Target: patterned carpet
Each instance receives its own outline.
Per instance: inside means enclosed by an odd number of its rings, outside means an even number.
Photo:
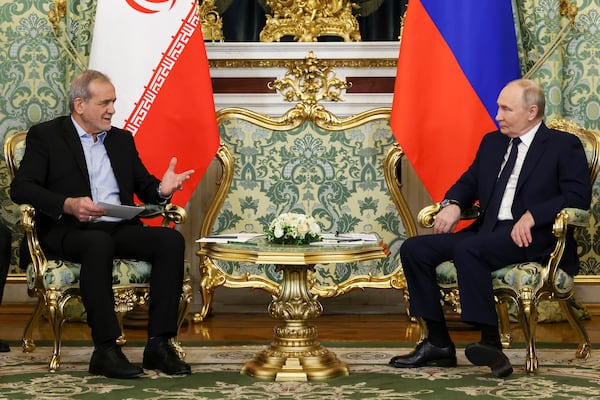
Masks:
[[[540,369],[536,375],[525,374],[523,366],[524,349],[507,350],[507,354],[515,367],[515,373],[508,379],[496,379],[489,373],[489,369],[470,365],[464,356],[463,347],[458,348],[459,367],[450,369],[427,368],[400,370],[389,367],[387,363],[392,356],[407,352],[410,348],[361,347],[342,344],[327,346],[349,367],[350,375],[322,381],[296,382],[275,382],[256,379],[239,374],[243,363],[253,357],[265,345],[193,346],[187,344],[186,349],[188,362],[192,363],[193,375],[186,377],[170,377],[147,371],[147,376],[136,380],[117,380],[89,375],[87,369],[91,348],[66,346],[62,350],[62,369],[55,373],[47,372],[47,362],[51,347],[39,347],[32,353],[23,353],[13,346],[12,352],[0,354],[0,399],[151,399],[155,400],[188,399],[292,399],[296,400],[347,399],[464,399],[474,397],[478,399],[581,399],[600,398],[600,363],[594,357],[584,360],[574,359],[574,349],[539,348]],[[142,347],[127,346],[124,351],[132,362],[141,363]]]

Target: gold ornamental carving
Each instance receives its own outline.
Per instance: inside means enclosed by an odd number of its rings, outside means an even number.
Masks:
[[[289,67],[288,71],[284,77],[269,83],[268,88],[277,90],[288,102],[298,102],[295,107],[287,112],[283,119],[290,123],[299,120],[309,120],[326,125],[340,122],[338,118],[324,108],[320,101],[325,100],[336,102],[342,100],[341,93],[352,85],[338,78],[334,70],[327,62],[317,59],[312,50],[304,61],[300,61]]]
[[[223,23],[222,18],[216,8],[214,0],[204,0],[199,2],[198,9],[202,33],[204,41],[223,42],[224,40],[223,31],[222,27]]]
[[[354,3],[348,0],[267,0],[267,5],[272,9],[273,15],[266,14],[266,24],[259,36],[260,42],[271,42],[278,41],[285,36],[292,36],[297,42],[316,42],[318,37],[327,36],[341,37],[345,41],[361,41],[358,21],[351,11],[359,7]]]

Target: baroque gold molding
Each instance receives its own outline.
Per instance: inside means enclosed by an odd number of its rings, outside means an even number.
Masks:
[[[201,23],[201,28],[204,41],[205,40],[223,42],[224,39],[222,27],[223,23],[222,18],[216,9],[214,0],[204,0],[199,2],[198,7],[199,16]]]
[[[577,285],[600,285],[600,275],[579,275],[575,276],[574,280]]]
[[[287,68],[298,59],[214,59],[209,61],[209,68],[220,68],[224,69],[229,68]],[[360,68],[395,68],[397,65],[397,58],[391,59],[322,59],[329,67]]]
[[[361,37],[358,22],[351,10],[358,8],[355,3],[348,0],[267,0],[267,4],[273,12],[273,15],[267,14],[266,24],[259,36],[260,42],[269,42],[278,41],[285,36],[293,36],[294,40],[302,42],[316,42],[318,37],[325,36],[332,36],[341,37],[345,41],[360,41]]]

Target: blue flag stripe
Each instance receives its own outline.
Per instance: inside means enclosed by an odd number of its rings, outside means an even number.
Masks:
[[[512,5],[510,0],[422,0],[422,4],[455,56],[465,75],[493,120],[497,111],[496,99],[499,93],[506,83],[521,76],[519,63]]]

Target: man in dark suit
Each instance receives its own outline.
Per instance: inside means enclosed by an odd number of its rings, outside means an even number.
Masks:
[[[185,241],[178,231],[163,227],[145,227],[139,219],[122,220],[104,215],[106,211],[95,203],[101,202],[128,205],[134,205],[134,193],[142,202],[165,204],[189,177],[193,170],[178,174],[174,172],[177,160],[173,157],[161,181],[151,175],[140,160],[132,135],[128,132],[111,126],[111,119],[115,111],[115,89],[108,77],[97,71],[87,70],[73,80],[69,95],[70,116],[65,116],[31,127],[27,135],[25,155],[11,185],[11,197],[15,203],[31,203],[38,211],[36,219],[42,244],[49,253],[61,258],[81,263],[80,289],[95,347],[89,366],[89,373],[118,378],[133,378],[143,375],[143,369],[130,363],[116,343],[120,330],[114,311],[114,300],[112,288],[112,259],[117,258],[130,258],[152,262],[148,338],[143,357],[143,368],[158,370],[171,375],[185,375],[191,372],[189,365],[180,360],[168,343],[168,339],[176,335],[178,306],[182,288]]]
[[[5,224],[0,223],[0,303],[2,302],[4,289],[10,265],[11,251],[11,242],[12,242],[10,229],[4,225]],[[1,340],[0,341],[0,352],[9,352],[10,350],[9,344]]]
[[[436,281],[435,267],[443,261],[453,259],[456,266],[463,320],[481,329],[481,341],[467,346],[465,353],[470,362],[476,365],[488,366],[496,377],[506,377],[512,373],[512,366],[502,350],[498,329],[498,322],[490,272],[512,263],[541,260],[549,255],[555,243],[552,227],[556,214],[564,207],[589,208],[591,201],[591,186],[587,161],[581,142],[573,135],[547,128],[543,121],[545,106],[544,92],[533,81],[521,79],[508,83],[498,96],[498,111],[496,117],[500,130],[484,135],[472,165],[447,192],[435,221],[432,235],[419,236],[408,239],[401,248],[401,259],[410,294],[411,315],[424,318],[428,329],[428,338],[418,344],[412,353],[391,358],[390,365],[400,368],[427,366],[456,367],[456,350],[447,330]],[[579,268],[576,244],[572,234],[568,239],[561,268],[574,276]],[[479,201],[482,215],[465,229],[453,234],[462,210]]]

